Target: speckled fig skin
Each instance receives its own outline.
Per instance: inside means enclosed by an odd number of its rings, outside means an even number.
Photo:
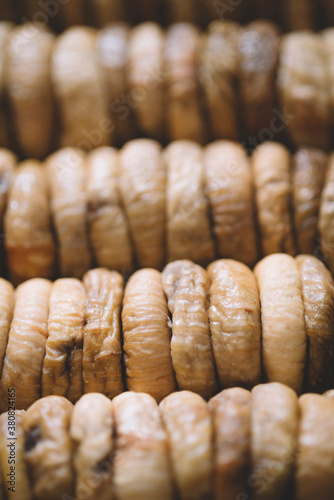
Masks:
[[[180,391],[166,397],[160,404],[161,415],[167,431],[172,471],[178,496],[182,500],[205,500],[211,497],[212,490],[213,434],[213,429],[210,412],[207,404],[199,395],[186,391]]]

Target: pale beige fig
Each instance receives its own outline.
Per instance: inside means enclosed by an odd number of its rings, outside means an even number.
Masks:
[[[198,394],[205,398],[213,396],[217,391],[217,384],[215,374],[215,366],[212,348],[208,313],[209,305],[208,299],[210,284],[209,278],[205,270],[187,260],[182,260],[169,263],[162,273],[162,283],[168,302],[168,307],[171,317],[172,332],[171,349],[172,361],[179,390],[188,390]]]
[[[62,0],[64,1],[59,2],[60,9],[60,13],[63,24],[66,27],[76,25],[81,25],[85,24],[85,12],[84,8],[85,4],[85,0],[74,0],[66,1]]]
[[[124,281],[121,275],[116,272],[103,269],[94,269],[85,274],[83,281],[86,292],[85,317],[85,324],[83,332],[83,372],[84,392],[99,392],[111,398],[124,391],[121,361],[122,356],[121,333],[121,311]]]
[[[220,384],[222,388],[237,386],[250,388],[261,381],[261,336],[259,291],[253,272],[244,264],[231,260],[221,260],[213,263],[208,267],[208,273],[211,283],[209,301],[210,301],[209,316],[212,346]]]
[[[328,390],[330,391],[326,391],[324,394],[324,396],[333,400],[334,402],[334,390]]]
[[[168,134],[171,140],[180,140],[184,139],[193,140],[203,144],[205,138],[205,134],[204,119],[200,105],[199,83],[197,74],[198,58],[200,36],[198,28],[193,25],[186,23],[179,23],[171,26],[167,32],[164,53],[164,79],[166,86],[168,105],[166,109]]]
[[[15,298],[14,300],[14,289],[12,284],[0,277],[0,302],[1,306],[0,311],[0,378],[1,376],[3,367],[3,363],[5,356],[8,340],[8,336],[13,315]],[[0,412],[2,406],[0,403]],[[1,387],[0,389],[0,396],[1,394]]]
[[[250,459],[251,437],[251,395],[249,391],[241,388],[231,388],[225,390],[210,400],[209,405],[212,415],[214,435],[214,500],[235,500],[247,494],[249,489],[248,484],[248,479],[251,468]]]
[[[113,125],[108,107],[109,100],[103,70],[99,63],[96,47],[97,30],[90,27],[74,26],[67,30],[57,38],[53,52],[51,69],[55,96],[57,100],[60,113],[62,134],[60,142],[62,146],[78,147],[87,151],[99,146],[111,144]]]
[[[277,82],[277,88],[283,112],[284,122],[293,144],[297,146],[303,145],[327,150],[329,146],[329,111],[330,107],[329,84],[329,77],[327,69],[326,54],[324,44],[320,35],[306,31],[297,31],[282,36],[281,51]]]
[[[57,396],[50,396],[34,403],[25,414],[23,421],[23,428],[25,439],[25,458],[28,468],[28,473],[34,500],[58,500],[73,495],[74,491],[74,471],[72,462],[73,450],[73,445],[70,435],[70,426],[73,406],[67,399]]]
[[[42,396],[57,395],[66,397],[74,403],[80,398],[83,393],[82,363],[83,353],[83,334],[85,319],[85,305],[86,295],[84,286],[80,281],[70,278],[56,280],[52,285],[49,303],[48,336],[46,343],[46,352],[44,360],[42,375]]]
[[[126,9],[125,4],[122,0],[92,0],[91,3],[94,11],[98,26],[101,27],[118,20],[124,19],[126,14],[125,9]]]
[[[334,153],[330,157],[324,184],[320,200],[320,206],[318,224],[321,246],[321,251],[328,266],[333,274],[334,272]]]
[[[244,121],[247,133],[253,135],[258,135],[262,139],[261,135],[264,130],[270,130],[275,116],[273,112],[275,105],[276,90],[275,85],[276,74],[278,63],[280,35],[276,26],[270,22],[258,20],[248,25],[241,32],[238,46],[240,59],[239,79],[240,91]]]
[[[137,125],[141,133],[158,140],[163,140],[164,136],[164,114],[165,116],[164,103],[165,98],[164,91],[164,79],[163,54],[165,39],[165,33],[159,25],[151,22],[147,22],[137,26],[131,30],[128,44],[127,63],[127,82],[131,107],[134,111]]]
[[[298,249],[300,253],[313,254],[318,250],[319,241],[318,230],[318,225],[320,201],[321,194],[325,178],[328,162],[328,155],[321,151],[313,148],[302,147],[298,149],[293,158],[292,180],[294,224],[298,245]]]
[[[0,383],[3,394],[7,394],[10,389],[14,388],[16,407],[21,410],[27,408],[41,397],[41,382],[42,370],[48,333],[49,298],[51,287],[51,282],[39,278],[35,278],[20,285],[15,292],[15,304],[13,316],[8,336],[8,341]]]
[[[112,114],[113,128],[117,142],[123,144],[134,137],[134,130],[132,112],[132,107],[130,106],[127,85],[127,56],[130,28],[127,24],[119,22],[113,22],[98,32],[96,49],[100,64],[104,72],[109,99],[109,108]],[[110,0],[103,0],[104,3],[110,5]],[[122,0],[115,0],[118,1],[123,4]]]
[[[162,157],[160,144],[150,139],[139,139],[129,142],[121,149],[119,157],[120,167],[120,185],[122,201],[128,218],[133,242],[136,254],[137,262],[140,267],[149,267],[161,269],[164,261],[164,241],[166,213],[166,166]]]
[[[57,239],[59,264],[59,271],[62,276],[72,276],[81,279],[84,273],[91,268],[91,258],[88,237],[88,223],[87,219],[88,213],[87,205],[86,172],[83,153],[79,150],[68,148],[63,148],[50,156],[45,163],[48,173],[49,187],[51,194],[51,211]]]
[[[252,390],[252,418],[251,447],[252,473],[248,482],[252,488],[252,500],[280,500],[288,497],[294,473],[294,464],[299,424],[299,416],[298,397],[293,390],[279,383],[259,385]]]
[[[311,394],[305,394],[299,400],[299,405],[301,413],[298,442],[298,451],[296,461],[295,484],[295,500],[312,500],[316,499],[327,500],[332,500],[334,488],[334,402],[331,398],[327,398],[319,395]]]
[[[296,259],[297,264],[301,277],[303,299],[304,303],[306,332],[308,341],[308,352],[306,368],[305,390],[308,392],[321,392],[331,388],[334,380],[334,284],[332,276],[322,262],[314,257],[309,255],[299,255]]]
[[[209,26],[206,33],[202,36],[202,45],[200,53],[199,70],[199,79],[204,91],[213,136],[217,139],[223,138],[235,140],[239,139],[238,106],[238,98],[236,87],[239,68],[239,54],[238,45],[241,32],[241,27],[232,22],[226,21],[214,21]]]
[[[268,382],[280,382],[295,390],[299,395],[302,391],[307,357],[307,341],[301,278],[296,260],[291,256],[284,254],[275,254],[265,258],[257,264],[254,270],[258,284],[260,296],[262,331],[262,363],[265,377]]]
[[[314,30],[314,19],[316,15],[316,10],[315,3],[311,0],[297,0],[291,1],[287,0],[283,0],[281,7],[286,25],[289,30]]]
[[[113,479],[115,496],[119,500],[168,500],[173,499],[172,482],[169,460],[169,451],[167,434],[163,424],[159,408],[153,398],[147,394],[127,392],[116,397],[112,402],[113,410],[113,418],[115,429],[115,447],[113,463]]]
[[[6,93],[5,82],[6,75],[5,74],[5,66],[7,47],[10,38],[9,35],[13,27],[12,23],[5,21],[0,21],[0,147],[10,147],[10,142],[9,132],[10,134],[8,119],[5,109],[6,103],[5,105],[6,100],[5,93]],[[0,13],[0,19],[6,19],[6,17]],[[11,3],[6,2],[3,4],[11,6]],[[1,4],[0,10],[3,6]]]
[[[171,340],[167,303],[164,293],[161,275],[158,271],[151,269],[143,269],[133,274],[129,280],[125,288],[122,313],[123,341],[123,347],[127,389],[139,392],[146,392],[159,401],[174,391],[176,387],[173,369],[170,344]]]
[[[234,258],[248,265],[254,265],[257,260],[257,246],[255,226],[253,179],[249,161],[245,150],[241,145],[230,141],[217,141],[204,148],[204,165],[206,186],[205,190],[209,199],[213,221],[213,228],[217,240],[220,257]]]
[[[87,179],[87,195],[89,228],[90,240],[94,256],[98,266],[126,273],[130,273],[133,268],[132,259],[132,245],[130,238],[128,223],[121,201],[118,178],[119,170],[118,154],[116,150],[108,147],[96,149],[86,157]]]
[[[42,25],[26,23],[16,27],[10,32],[9,39],[6,47],[5,80],[6,89],[12,111],[18,145],[24,156],[43,159],[49,151],[53,140],[54,121],[55,123],[51,78],[50,64],[55,37]]]
[[[4,476],[0,480],[0,498],[10,500],[33,500],[33,495],[31,489],[29,475],[25,458],[25,440],[23,428],[23,423],[25,412],[23,411],[9,409],[12,403],[8,403],[7,408],[8,412],[0,415],[0,475]],[[1,485],[2,481],[5,489],[5,495],[1,496]],[[10,475],[14,473],[11,480]]]
[[[296,255],[296,248],[293,231],[293,223],[291,210],[292,202],[291,163],[291,156],[286,147],[278,143],[268,142],[256,148],[252,156],[251,163],[254,178],[255,188],[255,196],[258,222],[261,238],[260,237],[263,255],[267,255],[282,252],[292,255]]]
[[[34,277],[53,278],[55,273],[56,255],[56,249],[51,227],[51,217],[49,204],[48,181],[44,166],[36,160],[26,160],[17,167],[8,195],[7,209],[5,213],[4,222],[5,245],[9,275],[12,282],[16,284]]]
[[[85,394],[77,403],[73,410],[70,431],[70,435],[74,445],[73,463],[76,477],[75,486],[77,500],[109,500],[113,497],[112,492],[112,454],[114,447],[113,430],[112,403],[108,398],[101,394]]]
[[[167,167],[167,190],[166,194],[167,230],[167,253],[168,261],[172,261],[186,258],[202,265],[206,265],[214,259],[215,251],[210,225],[208,200],[204,193],[204,168],[202,148],[196,143],[188,141],[174,141],[164,150],[164,157]]]
[[[186,391],[180,391],[167,396],[159,405],[167,432],[172,471],[178,496],[182,500],[205,500],[211,497],[212,491],[213,469],[213,429],[210,412],[207,404],[199,395]]]

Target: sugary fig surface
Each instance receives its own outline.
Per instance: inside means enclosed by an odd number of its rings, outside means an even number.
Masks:
[[[171,316],[172,330],[171,350],[173,365],[179,389],[192,391],[207,399],[217,392],[217,384],[215,376],[215,367],[211,342],[208,311],[209,307],[208,299],[210,284],[209,278],[205,270],[187,260],[173,262],[167,265],[162,274],[162,283],[168,302],[168,308]]]
[[[2,372],[5,355],[8,342],[8,335],[10,328],[13,315],[14,307],[14,289],[12,284],[0,277],[0,301],[1,305],[0,312],[0,378]]]
[[[321,244],[321,250],[327,264],[333,275],[334,271],[334,223],[333,225],[334,217],[334,154],[332,154],[329,161],[328,168],[323,189],[321,195],[319,217],[318,221],[319,227],[319,232]]]
[[[298,452],[296,460],[295,487],[295,496],[296,500],[312,500],[316,499],[327,500],[332,500],[334,488],[334,401],[333,399],[313,394],[302,395],[299,401],[301,416],[300,427],[298,441]]]
[[[137,139],[126,144],[121,151],[119,156],[120,168],[120,184],[122,199],[129,222],[132,238],[136,252],[139,267],[150,267],[161,269],[164,258],[164,234],[166,203],[166,167],[162,157],[160,144],[150,139]]]
[[[163,54],[165,38],[164,32],[160,26],[152,22],[147,22],[139,25],[131,30],[129,38],[127,53],[127,80],[128,90],[132,99],[131,103],[135,113],[137,125],[142,133],[157,140],[163,140],[164,136],[164,102],[163,71]]]
[[[15,303],[13,317],[8,336],[8,343],[5,356],[0,384],[4,396],[14,387],[16,406],[19,410],[26,409],[34,402],[41,397],[41,383],[42,367],[45,354],[45,348],[48,332],[47,328],[49,308],[49,299],[51,287],[51,282],[37,278],[25,282],[18,287],[15,292]],[[6,412],[6,407],[1,409]]]
[[[291,161],[291,157],[289,152],[284,146],[277,143],[267,142],[256,148],[252,156],[251,163],[254,177],[256,206],[260,232],[261,236],[260,240],[263,254],[267,255],[279,252],[287,253],[295,256],[296,250],[293,233],[291,208],[292,200],[291,177],[290,169]]]
[[[165,83],[167,87],[168,106],[166,107],[167,117],[168,135],[171,140],[176,140],[189,139],[202,143],[205,137],[204,124],[200,106],[199,84],[197,74],[197,68],[198,64],[197,55],[199,51],[199,30],[195,26],[188,23],[179,23],[173,25],[167,30],[164,54]]]
[[[71,276],[81,279],[83,275],[91,266],[91,260],[87,230],[87,206],[86,175],[83,153],[79,150],[68,148],[63,148],[50,156],[47,160],[46,164],[48,172],[49,185],[51,194],[51,204],[52,216],[58,243],[59,263],[61,276]]]
[[[187,391],[181,391],[167,396],[159,405],[167,432],[171,461],[172,471],[180,500],[206,500],[212,495],[213,449],[212,443],[213,437],[213,432],[210,412],[207,404],[200,396]]]
[[[5,112],[4,105],[6,99],[5,82],[5,69],[7,49],[7,45],[9,41],[9,34],[13,27],[13,23],[6,21],[0,21],[0,147],[10,147],[8,120]],[[1,16],[1,19],[5,19],[5,17]],[[0,166],[1,164],[1,155],[0,157]],[[1,194],[0,199],[1,201]]]
[[[28,468],[28,473],[34,500],[58,500],[67,495],[74,495],[74,473],[72,461],[72,443],[70,435],[70,425],[73,406],[67,399],[56,396],[50,396],[34,403],[25,414],[23,421],[23,427],[25,442],[25,458]]]
[[[224,500],[234,500],[247,494],[248,490],[248,479],[250,471],[251,421],[251,395],[249,391],[241,388],[231,388],[225,390],[210,400],[209,405],[212,415],[213,422],[214,456],[214,498],[217,500],[224,498]]]
[[[112,398],[124,390],[121,362],[122,355],[121,336],[121,310],[123,294],[123,278],[119,273],[102,269],[95,269],[86,273],[83,280],[86,292],[85,319],[85,324],[83,332],[83,372],[84,392],[98,392]]]
[[[126,384],[128,389],[138,392],[146,392],[159,401],[176,389],[170,346],[171,338],[167,305],[162,284],[161,274],[153,269],[143,269],[133,274],[126,285],[123,303],[122,317],[123,335],[123,348],[126,373]]]
[[[298,394],[302,392],[304,378],[307,349],[307,342],[301,279],[296,261],[293,257],[283,254],[275,254],[265,258],[257,264],[254,270],[257,279],[260,295],[262,330],[262,361],[265,378],[270,382],[280,382],[295,390]]]
[[[269,128],[275,115],[273,113],[273,109],[275,105],[275,81],[278,62],[280,37],[277,27],[273,24],[269,22],[260,20],[247,25],[241,33],[238,46],[240,58],[240,66],[239,75],[242,106],[247,133],[252,134],[258,134],[261,130]]]
[[[296,31],[283,36],[281,43],[281,51],[277,82],[279,97],[283,108],[284,120],[293,143],[297,145],[316,147],[327,150],[329,145],[329,78],[326,63],[326,56],[324,44],[320,35],[306,31]]]
[[[112,137],[112,121],[109,115],[108,108],[109,102],[104,74],[97,57],[96,44],[97,30],[90,27],[73,26],[57,37],[53,53],[51,69],[55,94],[60,112],[62,134],[61,139],[62,146],[78,147],[87,151],[99,146],[110,144]]]
[[[1,498],[9,500],[31,500],[33,499],[25,457],[25,442],[23,428],[24,411],[17,410],[15,411],[11,410],[0,416],[0,477],[0,493],[2,481],[6,492]],[[11,480],[10,475],[13,474],[13,465],[14,467],[14,479],[10,485]],[[7,410],[9,405],[7,404]]]
[[[298,251],[303,254],[314,254],[318,246],[318,225],[320,201],[321,193],[325,179],[328,162],[328,156],[319,149],[301,147],[293,157],[292,183],[293,195],[293,203],[294,225],[296,232],[298,247]]]
[[[209,316],[212,346],[220,384],[222,388],[237,386],[242,386],[246,388],[251,388],[261,380],[261,338],[259,293],[254,274],[248,267],[241,263],[231,260],[221,260],[213,263],[208,267],[208,274],[211,281]]]
[[[298,397],[293,390],[279,383],[273,383],[264,385],[259,385],[252,390],[252,432],[251,447],[253,488],[252,493],[252,499],[257,500],[280,500],[288,497],[294,472],[294,461],[296,453],[296,445],[299,421]]]
[[[101,394],[92,393],[84,395],[75,406],[73,412],[71,421],[70,434],[74,444],[74,468],[76,476],[75,488],[76,492],[76,498],[79,499],[83,497],[88,500],[110,500],[112,496],[112,454],[114,446],[113,441],[113,432],[112,403],[108,398]]]
[[[51,219],[49,205],[48,184],[45,170],[42,164],[34,160],[27,160],[16,169],[11,188],[9,189],[7,208],[4,220],[5,244],[8,268],[11,281],[16,284],[28,279],[36,277],[47,278],[53,278],[55,271],[55,245],[51,229]]]
[[[126,392],[116,397],[112,402],[113,410],[113,417],[115,428],[115,449],[113,465],[114,469],[113,476],[115,495],[118,500],[169,500],[173,498],[171,473],[168,455],[169,451],[167,434],[162,422],[159,407],[152,397],[147,394]]]
[[[90,240],[95,258],[99,266],[119,271],[130,273],[132,269],[132,246],[130,240],[128,223],[121,203],[118,179],[119,172],[118,155],[117,150],[107,147],[99,148],[90,153],[85,159],[87,171],[87,193],[89,228]]]
[[[238,111],[238,100],[236,90],[236,85],[239,66],[239,55],[238,46],[241,29],[237,24],[227,21],[214,21],[208,26],[207,33],[202,36],[202,46],[200,54],[199,73],[200,82],[204,90],[213,136],[218,139],[223,137],[229,139],[235,140],[239,139],[239,129],[237,113]]]
[[[250,165],[244,148],[238,144],[230,141],[217,141],[204,148],[204,163],[206,182],[206,193],[209,199],[213,221],[213,226],[218,245],[220,257],[234,258],[251,266],[257,261],[257,247],[254,218],[253,183]]]
[[[299,255],[296,259],[301,277],[303,301],[304,301],[306,331],[308,342],[308,354],[306,368],[305,390],[308,392],[321,392],[331,388],[334,380],[334,284],[332,276],[321,261],[312,256],[306,255]]]
[[[204,193],[204,174],[203,151],[199,145],[190,141],[175,141],[164,150],[164,157],[167,167],[167,190],[166,194],[167,230],[167,257],[169,261],[186,258],[205,266],[214,259],[215,250],[210,227],[208,200]]]
[[[44,158],[50,149],[53,140],[54,114],[50,66],[55,37],[48,29],[37,23],[31,24],[27,23],[13,28],[10,33],[7,45],[5,78],[8,97],[13,114],[13,118],[19,146],[24,156],[34,158]]]
[[[52,284],[49,303],[48,336],[46,343],[46,354],[44,360],[42,376],[42,396],[57,395],[67,397],[71,402],[76,402],[83,393],[82,366],[83,350],[83,334],[85,318],[85,302],[86,296],[83,284],[76,279],[64,278],[56,281]]]

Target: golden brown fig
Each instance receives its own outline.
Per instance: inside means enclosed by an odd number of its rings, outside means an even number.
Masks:
[[[226,21],[214,21],[209,26],[206,33],[202,39],[202,48],[200,52],[200,61],[199,74],[200,82],[203,87],[209,114],[213,135],[216,139],[225,138],[235,140],[239,139],[239,130],[237,113],[238,109],[238,98],[236,90],[236,85],[239,68],[239,53],[238,46],[241,29],[237,24]]]
[[[167,31],[164,54],[164,59],[165,81],[167,89],[168,106],[167,107],[167,120],[168,134],[171,140],[177,140],[188,139],[203,143],[205,139],[204,121],[202,115],[200,105],[199,85],[197,73],[197,57],[199,45],[199,31],[195,26],[185,23],[179,23],[171,26]]]
[[[199,396],[187,391],[181,391],[167,396],[159,405],[167,432],[172,471],[176,485],[179,500],[205,500],[211,497],[212,492],[213,466],[213,430],[209,408],[205,401]]]
[[[44,26],[26,23],[16,27],[11,31],[7,45],[6,66],[6,87],[13,116],[19,147],[24,156],[42,159],[49,152],[53,138],[54,120],[54,111],[51,81],[50,64],[55,37]]]
[[[10,147],[9,128],[8,118],[6,115],[5,80],[6,76],[5,71],[5,66],[7,47],[10,32],[13,27],[12,23],[5,21],[0,21],[0,147]],[[5,19],[6,17],[0,13],[0,19]],[[5,2],[4,6],[5,5],[12,5],[9,3]],[[0,8],[2,8],[2,4]]]
[[[206,193],[209,199],[213,219],[214,231],[218,244],[219,253],[221,257],[232,258],[253,266],[257,260],[257,246],[255,229],[252,174],[246,152],[243,147],[236,143],[228,141],[217,141],[204,148],[204,161],[206,181]]]
[[[0,378],[1,376],[3,367],[3,363],[5,356],[8,340],[8,335],[12,319],[14,308],[14,290],[13,285],[4,279],[0,278],[0,302],[1,306],[0,311]],[[1,394],[1,388],[0,390],[0,396]],[[0,403],[0,409],[2,406]]]
[[[252,442],[251,446],[252,464],[252,473],[248,482],[252,488],[252,500],[280,500],[289,496],[294,470],[294,461],[296,453],[296,443],[298,431],[299,417],[298,398],[295,392],[289,388],[279,383],[274,383],[256,386],[252,391]]]
[[[261,381],[261,337],[259,292],[253,272],[243,264],[232,260],[221,260],[213,263],[208,267],[208,274],[211,280],[209,318],[213,351],[220,384],[222,388],[237,386],[250,388]]]
[[[300,395],[303,385],[307,352],[307,342],[301,279],[296,260],[289,255],[281,254],[275,254],[265,258],[257,264],[254,270],[257,279],[260,295],[262,330],[262,362],[266,380],[270,382],[280,382],[295,390]]]
[[[329,149],[329,79],[326,66],[325,48],[320,35],[305,31],[296,31],[283,36],[281,44],[281,52],[277,83],[280,100],[283,108],[284,122],[294,145],[298,146],[302,145],[324,149]]]
[[[334,153],[330,157],[326,176],[323,189],[321,194],[319,215],[318,224],[321,246],[321,250],[327,264],[333,275],[334,271]]]
[[[91,3],[94,9],[97,21],[98,26],[101,27],[118,20],[124,19],[125,15],[125,3],[121,0],[91,0]]]
[[[49,205],[48,183],[45,170],[42,164],[34,160],[27,160],[16,169],[14,178],[8,196],[8,202],[4,220],[5,244],[9,274],[11,280],[15,285],[33,277],[53,278],[55,271],[56,250],[51,228],[51,217]]]
[[[25,458],[28,468],[28,473],[34,500],[58,500],[74,493],[74,472],[72,462],[72,450],[73,446],[70,435],[70,425],[73,406],[67,399],[57,396],[50,396],[34,403],[25,414],[23,421],[23,427],[25,438]]]
[[[278,62],[280,37],[277,27],[273,24],[266,21],[259,20],[252,23],[245,27],[241,33],[239,42],[240,68],[239,78],[240,82],[240,90],[246,130],[248,134],[259,134],[260,140],[264,130],[269,131],[274,117],[273,112],[275,104],[275,85],[276,73]]]
[[[251,162],[254,177],[256,206],[260,232],[261,236],[261,242],[263,254],[267,255],[279,252],[285,252],[295,256],[296,250],[293,233],[291,206],[292,200],[291,177],[290,169],[291,163],[291,157],[289,151],[283,146],[277,143],[267,142],[256,148],[253,154]]]
[[[117,150],[105,147],[96,149],[86,157],[88,211],[90,240],[95,258],[99,266],[122,272],[130,273],[133,267],[132,262],[132,245],[130,239],[128,223],[121,202],[118,182],[119,168]]]
[[[0,416],[0,477],[2,475],[3,484],[6,494],[2,497],[0,492],[0,498],[11,500],[32,500],[33,497],[30,484],[30,479],[25,458],[25,442],[23,429],[24,411],[13,411],[10,407],[14,408],[15,402],[13,405],[10,401],[7,404],[8,413],[5,413]],[[1,492],[1,480],[0,478],[0,490]]]
[[[134,244],[139,267],[150,267],[161,269],[164,261],[164,246],[166,199],[166,167],[163,161],[160,144],[150,139],[137,139],[126,144],[121,151],[119,156],[120,168],[120,184],[122,199],[130,225],[132,239]]]
[[[46,353],[43,366],[42,379],[42,396],[57,395],[66,397],[74,403],[83,395],[82,362],[83,333],[85,318],[85,302],[86,296],[83,284],[76,279],[64,278],[54,282],[52,286],[49,304],[48,335],[46,343]]]
[[[84,498],[87,500],[111,500],[112,496],[112,454],[114,446],[113,439],[113,429],[112,404],[110,400],[101,394],[85,394],[78,402],[75,406],[72,415],[70,433],[72,439],[74,443],[74,466],[76,477],[75,487],[77,500]]]
[[[318,242],[318,224],[320,200],[328,163],[328,156],[320,150],[301,147],[293,157],[292,185],[293,191],[293,203],[294,225],[296,231],[299,253],[312,254],[316,253]]]
[[[126,375],[126,384],[128,389],[138,392],[146,392],[159,401],[176,389],[170,348],[171,334],[168,324],[169,319],[166,300],[162,284],[161,274],[153,269],[143,269],[133,274],[126,285],[123,303],[122,317],[123,337],[124,343],[123,347]]]
[[[163,140],[164,136],[164,99],[163,76],[163,53],[165,38],[165,34],[160,26],[151,22],[147,22],[137,26],[131,30],[128,46],[127,75],[127,81],[131,102],[131,106],[134,110],[136,121],[140,131],[144,134],[158,140]]]
[[[57,39],[53,53],[52,64],[52,75],[54,89],[60,111],[62,130],[61,145],[66,146],[78,147],[87,151],[99,146],[111,144],[113,125],[108,110],[108,96],[103,71],[99,63],[96,48],[97,31],[90,27],[74,26],[63,33]]]
[[[0,384],[3,394],[7,394],[10,389],[15,388],[15,395],[16,407],[21,410],[27,408],[41,397],[41,383],[42,369],[48,332],[47,326],[48,322],[49,302],[51,283],[46,280],[37,278],[25,282],[18,287],[15,292],[15,306],[8,338],[8,343],[5,356]],[[6,412],[6,407],[1,409]]]
[[[116,397],[112,402],[113,410],[113,417],[115,428],[115,450],[113,462],[113,479],[115,495],[118,500],[169,500],[173,499],[172,484],[168,454],[169,452],[167,434],[164,428],[158,406],[152,397],[147,394],[138,394],[127,392]]]
[[[299,403],[301,414],[301,418],[298,442],[298,452],[296,462],[295,485],[296,483],[295,494],[296,500],[312,500],[316,499],[327,500],[332,500],[334,488],[334,402],[331,398],[327,398],[319,395],[311,394],[306,394],[300,398]]]
[[[214,245],[210,227],[208,200],[204,194],[204,169],[202,148],[194,142],[186,141],[174,141],[164,150],[164,158],[167,165],[167,190],[166,197],[167,205],[166,209],[167,215],[167,253],[169,261],[186,258],[202,265],[206,265],[214,259]]]
[[[299,255],[296,259],[297,264],[301,277],[303,299],[304,303],[305,315],[306,332],[308,340],[308,356],[306,368],[306,386],[305,388],[307,392],[322,392],[330,388],[334,380],[334,284],[332,276],[321,261],[312,256],[306,255]]]
[[[63,276],[72,276],[81,279],[83,275],[91,266],[91,259],[88,240],[86,174],[85,170],[84,157],[81,151],[69,148],[63,148],[50,156],[47,160],[48,177],[51,194],[51,203],[52,215],[57,237],[60,273]]]
[[[100,392],[111,398],[124,391],[121,362],[122,355],[121,336],[121,309],[123,294],[123,277],[117,273],[103,269],[94,269],[85,274],[83,282],[86,290],[85,319],[83,347],[83,370],[84,392]]]
[[[251,395],[249,391],[239,388],[230,388],[222,392],[210,400],[209,405],[212,413],[214,434],[214,496],[215,500],[232,500],[241,499],[243,495],[247,495],[248,487],[247,481],[250,468],[251,426]]]
[[[192,391],[200,395],[204,398],[209,398],[217,392],[217,385],[215,375],[215,367],[211,343],[208,312],[209,306],[208,297],[210,285],[210,280],[205,270],[187,260],[173,262],[167,265],[162,274],[162,284],[168,300],[168,307],[171,315],[172,329],[171,351],[174,370],[179,389]]]

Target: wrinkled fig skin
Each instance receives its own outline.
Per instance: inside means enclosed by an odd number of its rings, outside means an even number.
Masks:
[[[213,438],[213,430],[210,412],[207,403],[199,396],[187,391],[183,391],[168,395],[160,404],[161,415],[167,431],[172,470],[176,487],[180,500],[206,500],[211,497],[212,490]]]
[[[124,388],[121,363],[122,354],[121,335],[121,311],[124,281],[122,276],[117,273],[103,269],[94,269],[85,274],[83,282],[86,292],[85,317],[83,353],[83,371],[84,393],[95,392],[103,393],[111,399],[122,392]]]
[[[1,306],[0,311],[0,378],[2,373],[4,360],[8,342],[8,336],[10,328],[13,315],[15,298],[14,300],[14,289],[12,284],[1,278],[0,279],[0,302]],[[0,385],[0,398],[1,396],[1,383]],[[2,405],[0,401],[0,410]]]
[[[319,226],[319,232],[321,243],[321,250],[327,265],[334,274],[334,226],[333,222],[334,210],[334,153],[330,156],[327,173],[325,179],[324,187],[321,194],[320,210],[318,222]]]
[[[171,315],[172,330],[171,351],[174,371],[179,389],[192,391],[207,399],[217,393],[217,384],[215,374],[215,366],[212,349],[208,310],[209,306],[209,296],[210,280],[205,270],[189,261],[184,260],[171,263],[165,268],[162,274],[162,283],[168,302],[168,308]]]

